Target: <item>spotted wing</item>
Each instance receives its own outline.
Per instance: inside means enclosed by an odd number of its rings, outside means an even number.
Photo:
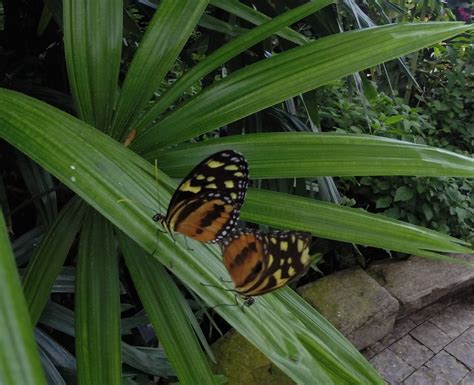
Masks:
[[[255,295],[260,294],[277,289],[289,283],[304,273],[309,266],[310,262],[309,250],[312,237],[310,233],[291,231],[273,231],[263,235],[264,244],[267,251],[266,258],[266,269],[264,273],[266,277],[264,282],[260,286],[255,288],[256,293],[251,293],[248,295]]]
[[[241,206],[244,200],[248,183],[248,166],[244,156],[232,150],[225,150],[216,153],[207,158],[197,165],[180,184],[172,198],[166,217],[166,222],[171,230],[180,232],[194,239],[204,242],[219,242],[232,230],[238,220]]]
[[[272,291],[289,283],[304,272],[310,264],[309,249],[312,234],[292,231],[284,231],[262,232],[250,229],[233,231],[223,242],[224,263],[234,283],[236,291],[245,296],[256,296]]]
[[[194,239],[203,242],[220,242],[234,228],[239,216],[239,210],[234,207],[233,202],[228,195],[207,192],[199,194],[188,200],[179,202],[178,206],[175,207],[173,214],[169,220],[169,227],[174,230]]]

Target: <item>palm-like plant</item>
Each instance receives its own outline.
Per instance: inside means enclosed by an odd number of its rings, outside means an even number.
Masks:
[[[392,25],[333,35],[310,42],[286,26],[331,4],[328,0],[309,2],[268,21],[259,13],[235,1],[211,1],[215,4],[259,24],[218,49],[200,62],[149,107],[150,100],[208,7],[205,0],[186,1],[162,0],[138,48],[118,92],[121,59],[123,6],[120,0],[64,0],[63,20],[64,42],[70,83],[79,119],[32,98],[6,89],[0,90],[0,136],[17,148],[77,193],[53,221],[29,264],[24,279],[24,295],[33,325],[37,323],[47,303],[52,287],[72,244],[79,232],[78,262],[76,275],[75,322],[77,373],[80,384],[122,383],[121,361],[127,356],[127,347],[120,343],[120,311],[117,242],[142,302],[181,384],[213,384],[217,381],[200,346],[194,317],[170,272],[211,306],[233,302],[233,294],[204,285],[222,285],[221,278],[227,276],[216,247],[159,235],[148,207],[158,207],[168,200],[176,185],[169,177],[181,177],[200,160],[219,149],[231,148],[242,152],[249,161],[252,178],[312,177],[339,175],[366,175],[473,176],[472,159],[434,148],[369,136],[305,133],[267,133],[209,139],[197,142],[191,140],[253,113],[324,84],[461,33],[469,28],[459,23],[439,23]],[[238,308],[220,307],[216,311],[298,383],[383,383],[379,376],[362,357],[327,321],[288,288],[259,298],[259,310],[242,312]],[[443,253],[468,251],[460,240],[362,211],[270,191],[250,189],[241,216],[245,220],[281,228],[304,230],[321,237],[385,248],[441,259]],[[2,228],[1,236],[0,277],[9,278],[0,280],[1,305],[0,320],[12,327],[0,329],[1,358],[0,382],[45,384],[35,352],[18,281],[12,278],[12,257]],[[273,34],[298,42],[301,46],[241,69],[208,87],[171,111],[167,110],[194,83],[236,55]],[[158,159],[157,185],[152,163]],[[120,143],[127,139],[133,139],[128,149]]]

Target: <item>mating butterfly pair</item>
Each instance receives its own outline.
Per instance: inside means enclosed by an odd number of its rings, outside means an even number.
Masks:
[[[169,232],[176,231],[201,242],[219,243],[223,250],[224,264],[228,271],[235,286],[235,291],[247,299],[269,292],[287,284],[300,275],[308,268],[310,262],[309,253],[311,234],[293,231],[278,231],[266,232],[250,229],[235,229],[248,184],[248,166],[244,156],[232,150],[225,150],[216,153],[203,160],[184,178],[171,199],[166,215],[156,214],[153,219],[161,223]]]

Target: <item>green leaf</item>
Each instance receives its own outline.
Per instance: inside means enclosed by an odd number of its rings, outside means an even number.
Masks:
[[[39,247],[35,252],[28,266],[26,274],[23,282],[25,298],[27,302],[32,323],[36,324],[47,302],[56,279],[59,274],[73,242],[80,228],[85,210],[85,204],[79,198],[73,198],[62,210],[43,238]]]
[[[57,205],[56,192],[51,190],[48,194],[44,194],[55,186],[54,185],[53,180],[50,174],[26,157],[21,154],[18,154],[17,159],[19,167],[25,183],[33,199],[33,202],[41,218],[41,220],[44,225],[48,225],[53,221],[57,214]]]
[[[42,331],[38,328],[35,328],[34,333],[35,339],[38,345],[51,359],[54,365],[62,369],[66,369],[71,371],[76,372],[76,360],[74,356],[54,339],[49,335]]]
[[[122,342],[122,358],[124,363],[143,372],[157,376],[162,376],[167,377],[174,376],[174,373],[170,367],[168,362],[163,354],[159,355],[158,350],[162,353],[162,349],[145,348],[135,347]],[[75,337],[74,322],[74,313],[70,310],[56,303],[49,302],[41,316],[40,323],[46,326],[62,332],[72,337]]]
[[[47,5],[45,4],[43,7],[42,13],[39,21],[37,26],[37,30],[36,32],[38,36],[44,35],[43,34],[45,30],[48,26],[53,17],[53,15],[51,11]]]
[[[39,321],[38,322],[46,326],[57,330],[62,332],[67,335],[71,336],[75,336],[75,325],[74,312],[71,310],[54,302],[50,302],[47,303]]]
[[[120,308],[118,266],[115,243],[112,225],[98,213],[90,208],[86,214],[80,240],[77,269],[75,306],[76,310],[76,351],[78,370],[78,383],[83,384],[121,384],[122,378],[121,366],[120,329]]]
[[[116,98],[118,78],[121,60],[123,13],[123,2],[119,0],[65,0],[63,16],[64,46],[69,80],[77,111],[82,119],[105,132],[109,131]]]
[[[427,221],[431,221],[431,220],[433,217],[433,212],[429,205],[427,203],[423,203],[422,205],[422,209],[424,214]]]
[[[228,280],[228,274],[222,263],[219,251],[213,246],[189,240],[187,246],[181,236],[174,241],[163,234],[156,243],[156,227],[146,206],[157,207],[170,199],[169,191],[177,187],[163,173],[158,172],[158,187],[155,179],[153,166],[115,141],[84,123],[39,101],[11,91],[0,89],[0,135],[36,161],[82,197],[149,253],[168,267],[172,257],[171,271],[211,306],[227,303],[234,303],[234,295],[230,292],[202,285],[202,283],[218,286],[222,285],[221,276]],[[333,383],[337,383],[337,377],[351,378],[354,383],[383,383],[379,375],[350,343],[314,310],[288,288],[285,288],[258,298],[259,310],[243,313],[234,307],[220,307],[216,310],[241,334],[256,346],[297,383],[304,384],[318,383],[319,379],[331,378]],[[301,344],[297,336],[302,333],[320,342],[321,351],[316,354]],[[85,325],[78,314],[78,322]]]
[[[413,188],[406,186],[402,186],[398,188],[397,189],[395,193],[394,200],[395,202],[402,201],[408,201],[413,198],[414,194]]]
[[[282,53],[244,68],[214,84],[152,126],[135,140],[132,145],[140,153],[146,153],[157,148],[179,143],[205,133],[282,101],[288,98],[313,89],[356,72],[398,57],[463,32],[471,28],[463,23],[419,23],[415,24],[390,25],[332,35]]]
[[[386,208],[390,206],[393,200],[391,196],[384,196],[382,197],[377,199],[376,202],[376,208],[380,209],[381,208]]]
[[[49,10],[52,14],[56,22],[61,29],[63,29],[63,4],[62,0],[45,0],[45,6],[47,6]]]
[[[167,356],[176,372],[181,384],[185,385],[204,384],[214,384],[214,377],[206,357],[201,348],[184,309],[188,305],[179,289],[162,265],[155,259],[146,253],[126,236],[119,234],[120,245],[128,268],[143,305],[166,352]]]
[[[375,101],[379,94],[378,93],[377,89],[376,82],[369,80],[365,77],[361,77],[364,95],[369,102],[371,103]]]
[[[146,157],[151,161],[157,159],[160,168],[175,177],[185,176],[200,160],[217,151],[230,148],[239,151],[244,154],[251,167],[250,178],[266,178],[308,177],[323,176],[402,175],[433,176],[457,176],[474,177],[474,159],[469,157],[437,148],[380,137],[364,135],[321,133],[266,133],[264,134],[252,134],[207,140],[199,143],[185,144],[169,150],[152,152]]]
[[[199,21],[199,26],[205,28],[232,36],[240,36],[246,33],[248,29],[235,25],[231,24],[207,14],[203,14]]]
[[[114,118],[114,136],[120,138],[126,130],[131,129],[136,119],[150,99],[173,64],[207,6],[207,0],[195,0],[191,2],[181,2],[173,0],[163,0],[154,15],[128,69],[120,95]]]
[[[61,385],[66,385],[66,383],[57,369],[49,356],[39,347],[39,352],[42,366],[46,376],[48,384]]]
[[[135,128],[138,130],[145,128],[149,125],[187,90],[195,83],[212,71],[242,52],[268,37],[285,26],[293,23],[333,2],[333,0],[322,0],[318,1],[312,1],[284,13],[264,23],[241,36],[222,46],[210,54],[203,60],[197,64],[187,72],[163,95],[156,102],[136,123]]]
[[[385,191],[390,189],[391,185],[389,181],[385,179],[379,179],[381,178],[373,180],[375,183],[378,189],[382,191]]]
[[[122,354],[124,363],[146,373],[161,377],[175,377],[176,375],[171,366],[162,348],[152,348],[132,346],[123,342],[122,343]]]
[[[210,4],[222,9],[247,21],[256,25],[259,25],[272,19],[255,9],[235,0],[210,0]],[[297,32],[288,27],[280,29],[282,31],[278,31],[277,35],[297,44],[304,44],[308,42],[308,38]],[[309,1],[314,3],[316,1]],[[308,3],[304,4],[308,6]]]
[[[407,218],[410,223],[415,224],[419,224],[419,220],[418,219],[415,215],[410,212],[407,212]]]
[[[0,326],[0,384],[25,384],[46,385],[46,380],[42,370],[38,353],[35,342],[33,338],[32,327],[22,290],[2,212],[0,212]]]
[[[405,117],[401,115],[393,115],[395,116],[391,116],[384,120],[384,123],[388,125],[392,125],[397,123],[405,119]]]
[[[366,212],[362,210],[345,207],[330,203],[269,191],[250,188],[241,212],[241,218],[248,221],[264,224],[280,228],[293,229],[308,231],[320,237],[405,252],[422,256],[453,261],[453,258],[445,257],[436,252],[450,253],[448,252],[467,253],[472,251],[464,246],[468,243],[437,232],[398,221],[379,215]]]
[[[11,211],[9,206],[8,199],[6,193],[5,184],[2,175],[0,175],[0,208],[2,209],[3,213],[3,214],[6,218],[10,218],[10,213]],[[8,229],[11,225],[11,220],[6,224]]]
[[[401,217],[400,209],[397,207],[392,207],[384,211],[384,215],[388,216],[388,217],[397,219]]]

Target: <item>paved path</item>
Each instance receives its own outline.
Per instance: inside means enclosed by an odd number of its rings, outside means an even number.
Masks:
[[[363,353],[386,380],[389,384],[418,385],[474,385],[474,293],[470,293],[435,303],[397,322],[392,333],[374,345],[366,349]]]

